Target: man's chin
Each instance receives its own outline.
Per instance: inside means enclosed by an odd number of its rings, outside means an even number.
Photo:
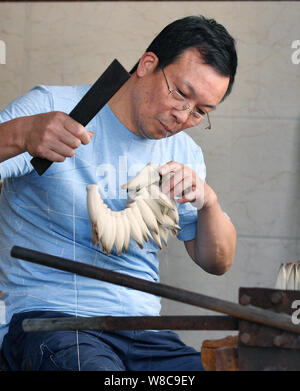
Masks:
[[[151,131],[149,132],[145,130],[141,130],[140,132],[140,136],[147,139],[157,140],[162,139],[173,136],[173,132],[169,130],[168,130],[160,123],[161,126],[159,128],[155,127],[151,133]]]
[[[150,134],[145,132],[145,133],[142,134],[142,137],[150,140],[156,140],[163,139],[167,137],[169,137],[169,136],[166,131],[166,133],[159,132],[155,133],[150,133]]]

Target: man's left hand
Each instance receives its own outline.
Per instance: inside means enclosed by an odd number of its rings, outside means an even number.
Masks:
[[[177,202],[182,204],[188,202],[189,202],[199,210],[204,207],[208,207],[218,200],[216,194],[210,186],[197,176],[196,172],[189,167],[181,163],[173,161],[170,161],[161,167],[159,172],[163,176],[169,173],[173,173],[169,180],[164,183],[161,190],[171,198],[180,197]]]

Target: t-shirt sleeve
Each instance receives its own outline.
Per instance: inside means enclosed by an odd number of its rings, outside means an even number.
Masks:
[[[179,231],[177,237],[179,240],[186,241],[194,239],[196,235],[197,223],[197,209],[191,205],[191,203],[187,202],[183,204],[177,204],[179,213],[179,224],[183,231]],[[205,181],[206,177],[206,168],[202,151],[200,147],[195,143],[187,162],[186,165],[191,168],[195,171],[199,178]]]
[[[27,116],[53,111],[53,99],[49,87],[40,85],[35,87],[25,94],[14,100],[2,111],[0,113],[0,123],[6,122],[18,117]],[[24,153],[0,163],[0,179],[2,180],[6,178],[22,176],[29,173],[34,169],[30,163],[32,156],[27,152]]]

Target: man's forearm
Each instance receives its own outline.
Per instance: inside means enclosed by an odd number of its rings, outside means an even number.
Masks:
[[[0,124],[0,163],[8,159],[20,154],[24,152],[21,146],[22,144],[21,135],[21,131],[20,127],[21,123],[19,119],[14,119]]]
[[[219,204],[216,200],[213,204],[198,211],[197,234],[194,243],[194,261],[202,267],[206,271],[210,273],[219,275],[225,273],[231,266],[234,259],[236,244],[236,231],[230,220],[226,217]]]

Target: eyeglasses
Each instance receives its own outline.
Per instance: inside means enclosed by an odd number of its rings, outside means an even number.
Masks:
[[[210,119],[208,113],[204,114],[202,114],[190,108],[190,104],[188,100],[176,89],[171,90],[166,76],[164,71],[162,67],[161,69],[162,71],[166,82],[169,93],[169,95],[171,95],[173,99],[173,107],[178,110],[182,111],[185,110],[189,110],[190,114],[190,120],[193,126],[199,125],[201,121],[203,125],[204,129],[209,130],[211,129],[211,124]]]

